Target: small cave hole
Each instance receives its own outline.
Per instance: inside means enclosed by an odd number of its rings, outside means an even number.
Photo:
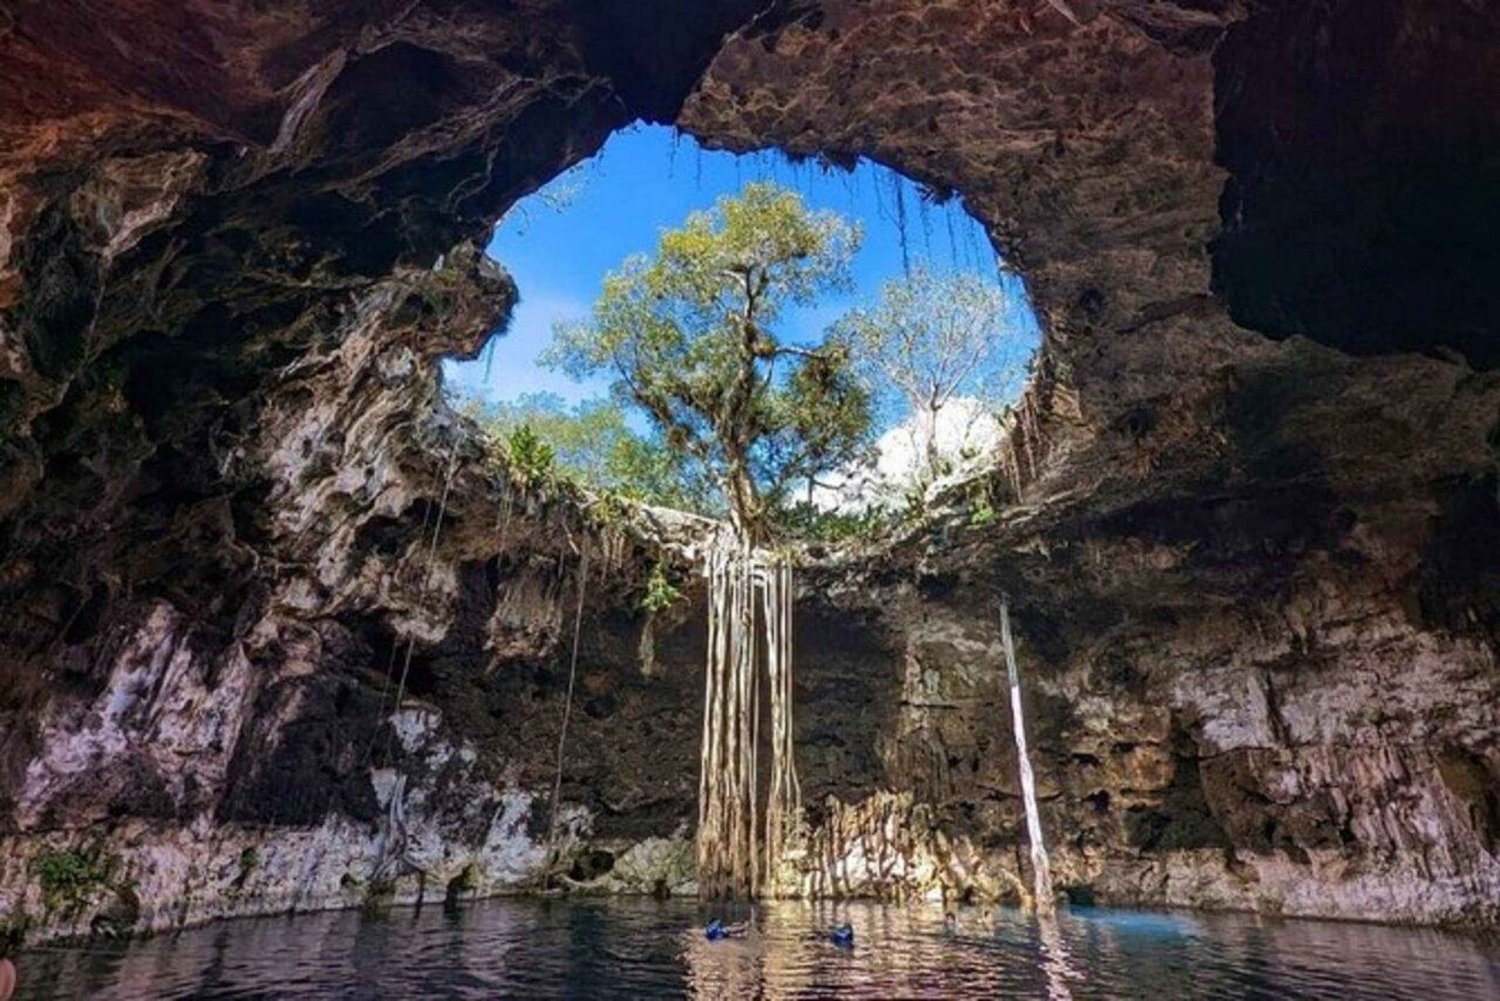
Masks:
[[[1154,431],[1158,423],[1158,419],[1155,409],[1148,405],[1142,404],[1131,408],[1123,417],[1122,424],[1125,431],[1134,439],[1141,440]]]
[[[615,856],[611,851],[596,849],[583,853],[575,859],[568,874],[571,881],[587,883],[599,879],[613,870],[615,863]]]
[[[606,719],[614,715],[618,709],[618,700],[612,695],[600,695],[586,701],[583,708],[586,714],[591,718],[598,720]]]

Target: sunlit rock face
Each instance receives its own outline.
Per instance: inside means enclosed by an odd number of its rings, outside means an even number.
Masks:
[[[161,926],[218,915],[523,888],[560,847],[568,881],[603,890],[691,892],[683,848],[694,818],[703,634],[698,594],[651,626],[656,654],[642,671],[640,589],[654,561],[691,575],[661,544],[680,524],[604,525],[573,497],[506,487],[437,402],[436,357],[477,350],[517,292],[474,248],[503,209],[640,116],[676,122],[713,144],[882,160],[964,200],[1026,274],[1049,341],[986,521],[955,510],[875,556],[822,558],[802,576],[798,743],[818,860],[799,862],[804,885],[894,896],[1013,893],[1023,825],[996,636],[996,600],[1007,593],[1017,622],[1044,812],[1060,882],[1078,897],[1374,918],[1494,922],[1500,845],[1500,514],[1496,505],[1495,249],[1496,13],[1479,5],[1157,3],[941,2],[375,3],[226,8],[141,1],[107,8],[33,3],[0,22],[0,480],[0,910],[37,932]],[[553,847],[551,785],[579,590],[583,641]],[[95,861],[70,895],[41,878],[57,856]]]

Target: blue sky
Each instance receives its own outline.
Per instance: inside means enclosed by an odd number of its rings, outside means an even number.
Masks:
[[[632,253],[653,251],[661,230],[678,226],[692,210],[709,207],[720,196],[738,192],[747,181],[769,179],[800,191],[810,208],[833,210],[864,224],[865,241],[852,266],[855,289],[851,295],[827,299],[814,308],[787,310],[777,333],[793,341],[817,341],[826,327],[852,306],[876,297],[882,282],[903,272],[906,261],[930,260],[935,267],[980,271],[1001,278],[995,255],[983,230],[954,199],[942,206],[923,203],[916,185],[890,170],[863,161],[854,172],[825,171],[813,164],[793,165],[775,151],[741,156],[701,149],[692,138],[661,126],[637,126],[614,134],[600,154],[554,180],[541,192],[518,203],[499,223],[487,251],[515,277],[521,297],[507,333],[492,344],[493,358],[466,363],[449,361],[444,364],[445,385],[463,394],[490,400],[510,400],[531,392],[549,392],[574,402],[608,392],[604,378],[581,384],[538,365],[538,356],[551,343],[554,321],[586,316],[606,274]],[[1013,293],[1014,322],[1040,340],[1019,278],[1003,277]],[[904,208],[905,250],[899,218]]]

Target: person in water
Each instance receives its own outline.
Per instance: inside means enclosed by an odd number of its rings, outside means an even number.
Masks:
[[[705,928],[705,937],[710,941],[716,941],[728,938],[735,938],[744,937],[748,934],[749,922],[725,925],[719,918],[713,918]]]
[[[846,922],[833,928],[828,934],[829,941],[839,948],[852,948],[854,941],[854,931],[850,923]]]

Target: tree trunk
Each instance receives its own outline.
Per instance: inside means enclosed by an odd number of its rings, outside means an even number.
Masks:
[[[927,409],[926,416],[927,422],[924,430],[925,448],[925,458],[927,469],[927,485],[935,483],[939,476],[939,467],[940,459],[937,441],[937,424],[938,408],[930,405]]]
[[[723,487],[728,502],[730,522],[737,539],[757,545],[764,541],[764,526],[761,522],[757,492],[744,460],[736,458],[731,460]]]

